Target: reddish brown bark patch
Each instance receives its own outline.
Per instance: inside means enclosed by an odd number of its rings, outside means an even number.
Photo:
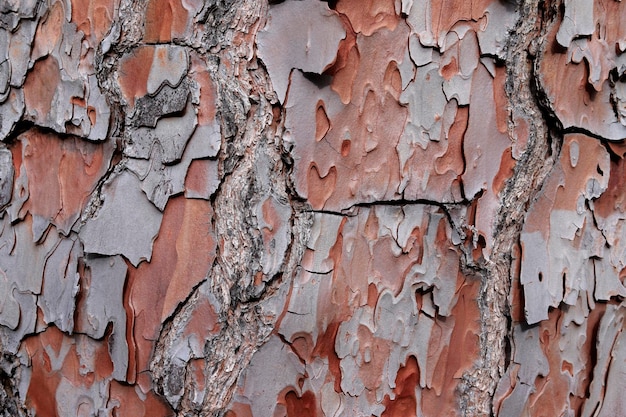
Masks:
[[[416,412],[417,402],[415,393],[418,386],[420,371],[416,360],[414,356],[410,356],[406,361],[406,365],[400,368],[397,374],[395,382],[396,386],[394,390],[395,397],[392,401],[389,396],[385,396],[383,403],[386,407],[381,417],[412,417],[416,416]]]
[[[336,5],[335,9],[339,12],[345,14],[349,19],[352,26],[357,33],[362,33],[367,36],[382,28],[387,28],[393,31],[399,22],[399,18],[395,12],[395,5],[393,0],[339,0]]]
[[[108,167],[113,149],[106,145],[88,142],[76,137],[62,139],[57,135],[36,130],[30,130],[19,137],[22,150],[21,160],[23,169],[27,172],[29,192],[29,199],[25,205],[24,210],[50,221],[67,234],[73,224],[78,218],[95,186]],[[14,154],[18,152],[18,148],[14,147]]]
[[[168,417],[174,415],[174,411],[159,397],[151,390],[145,395],[137,392],[137,388],[129,385],[123,385],[113,380],[110,385],[109,404],[113,406],[113,416],[118,417],[130,416],[135,417]]]
[[[82,31],[88,39],[94,34],[95,40],[95,46],[102,40],[110,28],[118,1],[114,0],[72,0],[72,22],[77,25],[77,30]]]
[[[154,47],[151,46],[137,47],[132,53],[127,55],[120,59],[119,82],[121,90],[126,100],[133,106],[136,98],[143,97],[147,92],[147,83],[154,55]]]
[[[164,213],[159,235],[154,244],[152,262],[143,262],[136,268],[129,264],[129,305],[133,310],[134,324],[133,335],[129,343],[130,352],[135,350],[137,373],[147,370],[152,353],[153,345],[158,336],[163,320],[173,312],[180,300],[184,300],[193,288],[206,277],[215,255],[215,239],[211,229],[212,208],[209,201],[177,197],[169,200]],[[138,379],[143,389],[148,390],[152,384],[147,373],[143,373]]]
[[[188,12],[182,5],[180,0],[149,0],[146,10],[144,42],[168,42],[183,35],[186,29],[188,17]]]
[[[23,89],[26,108],[37,112],[37,118],[40,120],[45,120],[46,116],[50,113],[53,101],[60,83],[61,82],[59,65],[56,59],[52,57],[47,57],[36,62],[29,74],[27,75]]]
[[[307,391],[300,397],[293,391],[291,391],[286,394],[285,399],[287,411],[287,417],[317,417],[316,406],[316,397],[311,391]]]
[[[321,175],[317,166],[315,163],[311,163],[308,176],[309,201],[315,210],[323,208],[326,202],[333,192],[334,192],[337,179],[337,169],[333,166],[325,175]]]

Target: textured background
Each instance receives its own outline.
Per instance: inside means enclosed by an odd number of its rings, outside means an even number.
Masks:
[[[448,416],[626,416],[626,334],[624,330],[626,286],[626,4],[613,0],[513,1],[491,0],[290,0],[269,3],[250,0],[4,0],[0,10],[0,416],[227,416],[231,417]]]

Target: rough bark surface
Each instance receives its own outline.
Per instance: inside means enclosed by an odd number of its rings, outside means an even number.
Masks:
[[[328,416],[626,416],[625,272],[626,5],[619,1],[293,0],[15,0],[0,5],[0,416]]]

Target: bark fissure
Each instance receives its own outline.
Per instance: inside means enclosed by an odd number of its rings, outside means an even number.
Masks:
[[[557,160],[561,135],[550,126],[547,110],[537,95],[535,68],[537,57],[527,51],[535,51],[546,35],[546,29],[540,15],[543,2],[538,0],[529,0],[518,3],[519,18],[514,30],[510,31],[505,62],[507,70],[506,91],[509,102],[509,135],[513,143],[518,140],[515,133],[516,124],[522,119],[529,124],[528,143],[503,191],[500,196],[500,210],[495,220],[495,235],[489,258],[469,267],[481,277],[479,305],[481,313],[481,363],[472,371],[463,376],[464,384],[461,394],[461,402],[465,415],[492,416],[498,414],[494,407],[494,394],[497,386],[510,364],[510,347],[513,339],[510,306],[512,271],[514,259],[513,251],[518,244],[526,212]],[[471,256],[465,256],[466,263]]]

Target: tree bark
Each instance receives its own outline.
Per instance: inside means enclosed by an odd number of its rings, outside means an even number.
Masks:
[[[0,6],[0,416],[380,416],[626,416],[625,281],[624,139],[626,135],[625,5],[616,1],[314,0],[257,1],[249,0],[20,0]]]

